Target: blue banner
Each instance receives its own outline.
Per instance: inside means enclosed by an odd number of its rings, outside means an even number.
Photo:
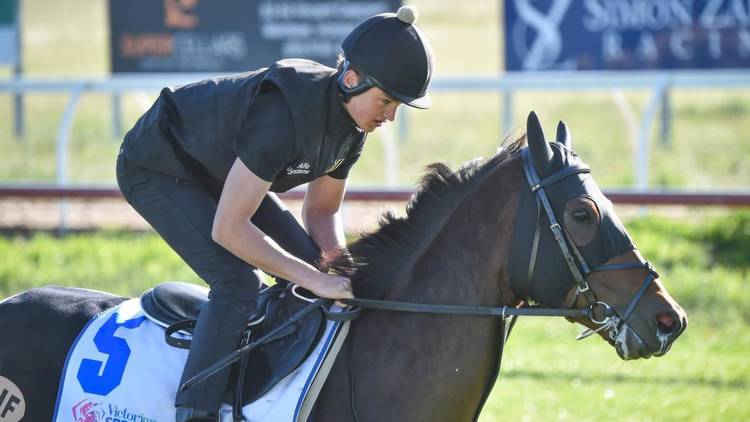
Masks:
[[[230,72],[251,70],[269,65],[279,59],[292,57],[312,59],[330,66],[335,64],[340,42],[358,23],[375,14],[396,11],[401,4],[401,0],[128,0],[109,0],[111,55],[111,72]]]
[[[512,71],[579,70],[685,69],[750,68],[750,0],[505,0],[505,57],[506,69]]]

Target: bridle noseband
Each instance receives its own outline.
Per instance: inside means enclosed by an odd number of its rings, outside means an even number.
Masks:
[[[528,148],[522,150],[523,170],[537,204],[537,220],[528,270],[528,284],[532,282],[535,267],[537,259],[541,223],[540,216],[543,208],[550,224],[550,229],[562,254],[576,287],[575,293],[565,308],[570,308],[574,306],[579,296],[583,296],[587,302],[589,311],[587,315],[588,319],[601,327],[595,330],[588,330],[579,335],[578,339],[585,338],[606,327],[611,327],[615,331],[609,335],[614,337],[627,321],[650,285],[659,276],[648,261],[629,263],[621,263],[603,264],[591,269],[583,255],[557,220],[547,195],[545,189],[569,176],[584,173],[590,173],[590,168],[585,165],[569,165],[540,180]],[[585,279],[592,273],[606,271],[636,269],[645,268],[648,274],[621,316],[617,311],[607,303],[597,300]],[[602,319],[598,319],[595,312],[596,308],[601,308]],[[613,324],[613,318],[617,318],[617,322]]]

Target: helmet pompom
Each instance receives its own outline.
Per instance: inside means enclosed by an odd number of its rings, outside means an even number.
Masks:
[[[419,15],[416,7],[411,5],[406,5],[399,8],[396,14],[398,19],[405,23],[410,24],[415,24],[417,20]]]

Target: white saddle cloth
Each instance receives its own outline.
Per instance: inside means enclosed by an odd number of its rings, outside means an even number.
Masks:
[[[98,422],[173,422],[175,413],[174,400],[187,354],[187,350],[171,347],[164,342],[164,328],[151,321],[143,312],[138,298],[127,301],[98,315],[86,325],[70,349],[63,371],[53,421]],[[243,414],[248,421],[294,422],[299,420],[303,403],[312,383],[342,324],[328,320],[325,333],[311,355],[298,368],[272,388],[266,395],[243,408]],[[222,421],[232,421],[231,405],[222,406]]]

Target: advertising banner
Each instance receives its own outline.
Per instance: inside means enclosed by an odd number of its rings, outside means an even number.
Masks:
[[[750,0],[504,0],[505,64],[508,71],[583,70],[686,69],[750,68]]]
[[[371,15],[386,12],[394,12],[401,4],[400,0],[368,1],[364,0],[120,0],[109,0],[111,39],[111,69],[113,73],[126,72],[230,72],[250,70],[266,66],[279,59],[295,57],[312,59],[331,66],[335,64],[340,42],[354,26]]]

